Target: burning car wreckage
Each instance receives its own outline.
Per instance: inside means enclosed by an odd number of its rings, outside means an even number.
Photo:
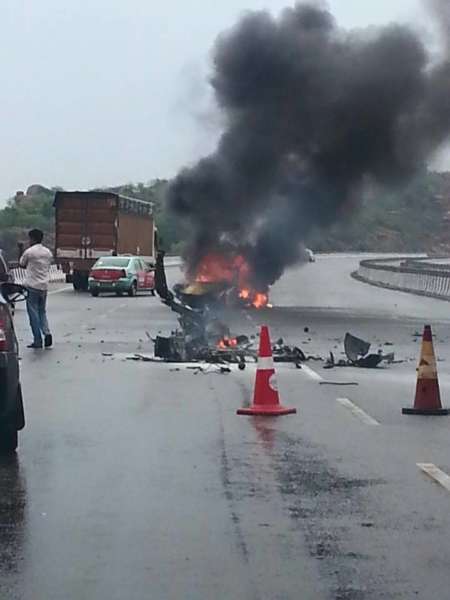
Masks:
[[[244,369],[248,361],[257,362],[257,350],[254,343],[255,336],[240,335],[232,336],[229,328],[219,316],[220,308],[234,306],[259,308],[270,307],[267,292],[255,291],[247,285],[243,285],[243,274],[246,269],[245,260],[239,257],[228,262],[223,257],[209,257],[201,264],[194,280],[190,283],[174,285],[173,291],[168,288],[164,264],[164,252],[158,252],[155,274],[155,288],[162,302],[178,315],[179,328],[166,337],[159,335],[153,339],[155,360],[162,360],[166,362],[204,362],[221,365],[226,364],[237,364],[240,369]],[[291,362],[297,365],[308,359],[299,348],[285,345],[281,339],[273,347],[274,362]]]
[[[439,29],[443,40],[431,52],[411,27],[398,24],[353,31],[345,31],[327,8],[310,1],[296,2],[276,16],[266,11],[249,11],[231,28],[219,36],[214,46],[209,80],[223,128],[214,150],[193,164],[181,169],[167,186],[166,208],[185,225],[185,251],[189,256],[188,269],[198,267],[198,258],[230,244],[236,249],[235,260],[239,263],[242,247],[255,275],[270,286],[280,279],[285,269],[300,262],[300,246],[313,235],[349,218],[367,193],[376,202],[376,189],[396,192],[420,174],[435,154],[450,139],[450,58],[448,0],[437,0],[432,3],[432,17]],[[171,291],[160,273],[159,292],[163,302],[178,314],[180,329],[171,336],[155,340],[155,354],[165,360],[210,358],[223,360],[226,353],[240,361],[250,353],[250,341],[243,337],[229,339],[226,327],[215,319],[207,298],[233,297],[246,306],[266,306],[268,291],[237,286],[227,280],[221,290],[203,280],[201,271],[196,279]],[[347,358],[351,366],[378,365],[380,357],[371,358],[359,353]],[[238,270],[240,275],[245,273],[245,260]],[[330,356],[331,367],[341,363]],[[158,269],[163,272],[162,258]],[[207,279],[210,263],[206,262]]]
[[[158,252],[155,274],[155,288],[162,302],[177,314],[179,327],[168,336],[158,335],[152,339],[154,346],[154,359],[146,359],[155,361],[173,363],[200,362],[218,365],[237,365],[240,370],[245,369],[247,362],[257,362],[256,336],[239,335],[233,336],[229,328],[219,316],[223,308],[228,306],[257,309],[271,306],[269,302],[268,291],[255,291],[247,285],[243,285],[242,274],[247,268],[241,258],[232,262],[210,257],[202,263],[194,280],[186,284],[176,284],[172,290],[168,288],[164,264],[164,252]],[[368,354],[370,344],[347,333],[344,345],[347,360],[335,362],[333,354],[325,363],[325,369],[337,366],[354,366],[368,368],[374,368],[384,361],[388,363],[394,362],[394,355]],[[286,345],[280,338],[272,347],[274,362],[294,364],[297,368],[301,368],[301,363],[311,360],[324,360],[320,357],[307,355],[297,346]]]

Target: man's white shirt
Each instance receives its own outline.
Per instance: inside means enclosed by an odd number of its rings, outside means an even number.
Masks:
[[[26,276],[24,285],[30,288],[45,291],[48,289],[50,269],[53,259],[51,251],[41,244],[35,244],[26,250],[22,255],[20,261],[20,265],[24,268],[26,268]]]

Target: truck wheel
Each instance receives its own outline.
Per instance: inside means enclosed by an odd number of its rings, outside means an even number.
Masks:
[[[91,292],[90,292],[92,297],[98,297],[99,295],[99,291],[97,290],[91,290]]]
[[[155,289],[152,289],[151,292],[151,294],[154,298],[155,294]]]
[[[18,433],[16,429],[13,425],[0,425],[0,454],[6,454],[14,452],[17,448],[18,444]]]
[[[129,290],[128,291],[128,295],[131,297],[135,297],[137,294],[137,286],[136,282],[133,282]]]
[[[88,274],[84,272],[78,271],[74,271],[73,276],[73,286],[75,291],[88,291],[89,287],[89,281]]]
[[[81,282],[79,273],[75,272],[72,277],[72,281],[73,287],[75,291],[79,291],[82,289],[81,286]]]

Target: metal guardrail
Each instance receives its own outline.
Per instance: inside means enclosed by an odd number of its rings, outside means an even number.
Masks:
[[[415,259],[411,259],[407,261],[407,267],[410,267],[418,269],[423,270],[423,269],[436,272],[437,271],[441,272],[442,271],[450,271],[450,261],[448,264],[442,263],[436,263],[432,262],[428,259],[421,260]],[[449,258],[447,257],[436,257],[435,261],[444,258]]]
[[[58,266],[52,265],[50,268],[50,283],[61,283],[66,281],[66,277],[64,273]],[[23,284],[25,279],[26,270],[22,268],[12,266],[10,270],[11,275],[13,279],[14,283]]]
[[[25,280],[25,276],[26,270],[20,267],[18,262],[10,262],[9,267],[10,273],[14,282],[19,284],[23,284]],[[61,283],[66,282],[66,276],[62,269],[56,265],[52,265],[50,269],[50,283]],[[166,266],[171,267],[178,267],[182,265],[182,261],[181,257],[177,256],[173,256],[166,259],[168,263]]]
[[[450,300],[450,265],[437,265],[431,262],[429,257],[411,259],[410,257],[390,259],[371,259],[361,261],[357,272],[353,274],[356,279],[385,288],[446,300]],[[398,264],[389,264],[394,262]]]
[[[166,256],[164,260],[165,266],[168,267],[174,267],[181,266],[182,264],[182,260],[180,256]]]

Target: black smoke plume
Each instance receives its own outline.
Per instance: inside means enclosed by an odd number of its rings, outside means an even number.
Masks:
[[[230,31],[216,41],[212,82],[218,104],[224,114],[226,127],[215,152],[179,174],[170,186],[169,201],[172,210],[187,221],[191,234],[185,257],[190,268],[194,270],[198,261],[209,251],[233,248],[243,251],[253,267],[256,286],[265,287],[278,279],[286,266],[295,263],[301,257],[301,244],[313,227],[326,227],[347,213],[369,180],[387,186],[401,184],[409,179],[450,135],[450,64],[447,56],[433,62],[419,37],[407,26],[394,25],[357,32],[346,32],[339,28],[330,12],[311,4],[302,3],[285,10],[277,19],[265,12],[249,13]],[[437,7],[446,5],[432,0]]]

